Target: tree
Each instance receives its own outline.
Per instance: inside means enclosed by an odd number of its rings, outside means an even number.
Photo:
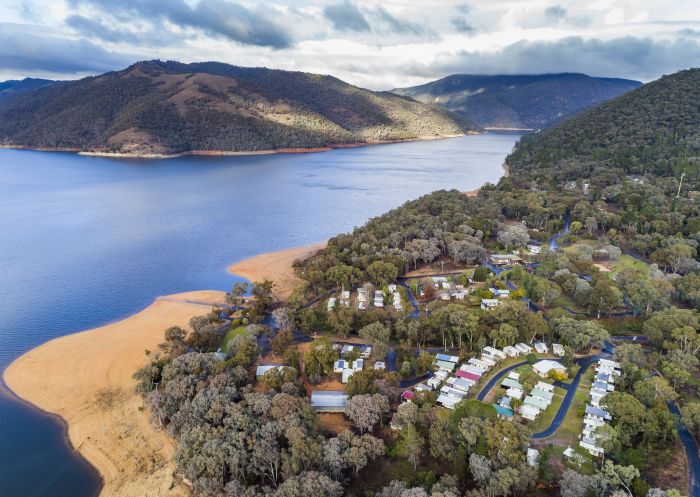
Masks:
[[[349,335],[353,328],[353,323],[354,315],[352,309],[342,306],[328,314],[328,322],[334,332],[345,337]]]
[[[653,407],[660,401],[664,402],[670,400],[674,400],[679,396],[664,377],[653,376],[635,382],[634,387],[634,396],[648,407]]]
[[[472,453],[469,457],[469,466],[472,476],[479,486],[483,487],[487,487],[492,475],[492,464],[489,459],[476,453]]]
[[[591,346],[596,345],[601,346],[609,337],[608,332],[594,321],[581,321],[570,318],[559,318],[553,321],[553,330],[559,337],[562,342],[577,351],[585,351],[590,350]]]
[[[366,394],[361,395],[355,395],[348,400],[345,410],[346,415],[353,421],[361,433],[372,429],[377,423],[381,421],[383,415],[389,411],[389,401],[384,395],[376,394],[372,395]]]
[[[423,450],[425,443],[424,439],[413,423],[409,423],[401,432],[401,439],[400,443],[401,453],[413,466],[415,471],[420,460],[420,456]]]
[[[337,287],[345,288],[347,286],[351,285],[351,281],[353,280],[353,267],[349,266],[345,264],[338,264],[331,267],[326,271],[325,276],[326,279],[335,283]]]
[[[292,333],[289,329],[285,329],[275,335],[270,342],[272,352],[276,355],[283,355],[290,346],[294,344],[294,337]]]
[[[367,273],[371,281],[376,285],[380,287],[383,287],[396,280],[398,274],[398,270],[394,264],[388,262],[376,261],[368,266]]]
[[[465,240],[457,240],[448,244],[448,251],[452,257],[455,263],[460,262],[468,264],[480,263],[486,261],[489,252],[482,246],[480,244]]]
[[[698,312],[694,310],[684,309],[680,309],[673,307],[672,308],[656,312],[644,323],[643,328],[646,335],[658,346],[662,346],[665,340],[672,338],[672,331],[678,328],[688,326],[694,329],[700,328],[700,321]]]
[[[563,474],[559,484],[561,497],[583,497],[587,494],[589,490],[594,484],[593,477],[587,475],[583,475],[571,469],[567,469]]]
[[[696,437],[700,437],[700,402],[691,402],[684,406],[681,410],[682,414],[682,420],[685,425]]]
[[[333,364],[337,357],[337,353],[334,349],[331,342],[326,339],[320,339],[311,343],[309,348],[305,355],[305,370],[306,374],[309,378],[314,377],[322,377],[332,372]]]
[[[226,299],[227,303],[237,306],[241,306],[244,302],[244,297],[248,291],[248,282],[238,282],[233,285],[231,292],[226,294]]]
[[[272,306],[273,300],[272,292],[275,285],[272,281],[266,279],[261,282],[254,282],[252,286],[252,293],[253,299],[250,314],[252,320],[256,322],[260,322],[270,310]]]
[[[486,281],[488,278],[491,272],[488,268],[487,266],[481,265],[475,269],[473,277],[474,281],[481,282]]]
[[[365,326],[359,330],[359,336],[370,342],[372,345],[372,356],[381,360],[386,356],[389,351],[390,329],[379,321]]]
[[[163,352],[167,358],[171,359],[180,355],[184,354],[187,350],[186,336],[187,334],[185,330],[177,326],[166,328],[164,335],[165,341],[158,346]]]
[[[524,247],[529,242],[529,235],[526,228],[521,224],[513,224],[509,225],[503,225],[499,228],[497,236],[498,241],[507,249],[512,248]]]
[[[322,473],[315,471],[305,471],[297,475],[288,477],[275,491],[272,497],[341,497],[343,494],[343,488],[341,483],[333,480]]]
[[[622,304],[622,294],[618,288],[606,277],[600,277],[594,284],[589,296],[588,306],[589,312],[596,313],[598,320],[603,313],[611,313],[617,307]]]
[[[285,307],[279,307],[272,312],[272,316],[274,320],[278,327],[282,330],[291,330],[293,327],[293,321],[291,318],[289,310]]]

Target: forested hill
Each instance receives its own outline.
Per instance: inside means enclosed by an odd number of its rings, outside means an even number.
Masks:
[[[135,64],[123,70],[60,85],[44,87],[33,93],[0,100],[0,144],[35,147],[53,147],[136,153],[169,153],[196,150],[247,151],[325,146],[335,144],[400,140],[460,134],[478,129],[467,120],[439,108],[386,92],[375,92],[350,85],[331,76],[257,68],[246,68],[211,62],[190,64],[174,62],[148,61]]]
[[[434,103],[467,117],[483,127],[540,129],[583,109],[611,99],[640,86],[641,82],[623,79],[597,78],[581,74],[558,74],[528,75],[497,75],[493,76],[458,74],[419,86],[392,90],[397,94],[409,96],[426,103]]]
[[[623,174],[632,175],[678,176],[685,171],[687,180],[697,181],[700,167],[700,69],[690,69],[673,74],[647,84],[614,100],[582,113],[556,126],[522,138],[513,152],[506,160],[515,178],[557,181],[584,179],[602,180],[618,178]]]
[[[21,80],[11,80],[0,82],[0,100],[12,96],[28,93],[40,88],[57,83],[56,81],[44,79],[32,78],[26,78]]]

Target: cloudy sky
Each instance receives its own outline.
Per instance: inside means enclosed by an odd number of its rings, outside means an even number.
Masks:
[[[0,0],[0,80],[29,76],[71,79],[122,68],[138,60],[157,58],[191,61],[217,60],[244,66],[261,66],[332,74],[352,83],[375,89],[414,85],[455,73],[511,74],[574,71],[598,76],[623,77],[646,81],[683,68],[700,66],[700,1],[696,0],[481,0],[453,1],[385,0],[381,2],[358,0],[276,0],[255,2],[244,0]]]

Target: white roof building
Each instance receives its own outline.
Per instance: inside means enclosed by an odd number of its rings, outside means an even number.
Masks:
[[[533,406],[525,404],[520,406],[520,413],[523,418],[530,420],[535,420],[539,414],[540,410]]]
[[[314,391],[311,395],[311,402],[313,410],[320,412],[340,412],[344,411],[349,396],[342,391]]]
[[[548,346],[543,342],[535,342],[534,344],[535,350],[539,353],[543,354],[548,352]]]
[[[503,348],[503,350],[509,358],[510,357],[516,357],[522,353],[516,348],[512,346],[507,346]]]
[[[482,352],[484,352],[492,356],[497,357],[501,359],[505,359],[508,355],[503,351],[498,349],[490,346],[485,346]]]
[[[500,304],[500,300],[496,299],[481,299],[481,305],[480,305],[482,310],[488,310],[492,309],[496,307]]]
[[[556,371],[564,373],[566,372],[566,368],[560,363],[552,360],[541,360],[536,363],[532,366],[535,373],[544,378],[548,377],[549,371]]]
[[[524,343],[519,343],[515,345],[515,348],[525,354],[529,353],[533,351],[532,347]]]
[[[560,344],[552,344],[552,350],[554,354],[561,357],[565,355],[565,351],[564,347]]]

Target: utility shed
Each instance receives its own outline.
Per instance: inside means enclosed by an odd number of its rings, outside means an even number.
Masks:
[[[313,410],[317,412],[344,412],[347,403],[348,395],[343,391],[314,391],[311,395],[311,402]]]

